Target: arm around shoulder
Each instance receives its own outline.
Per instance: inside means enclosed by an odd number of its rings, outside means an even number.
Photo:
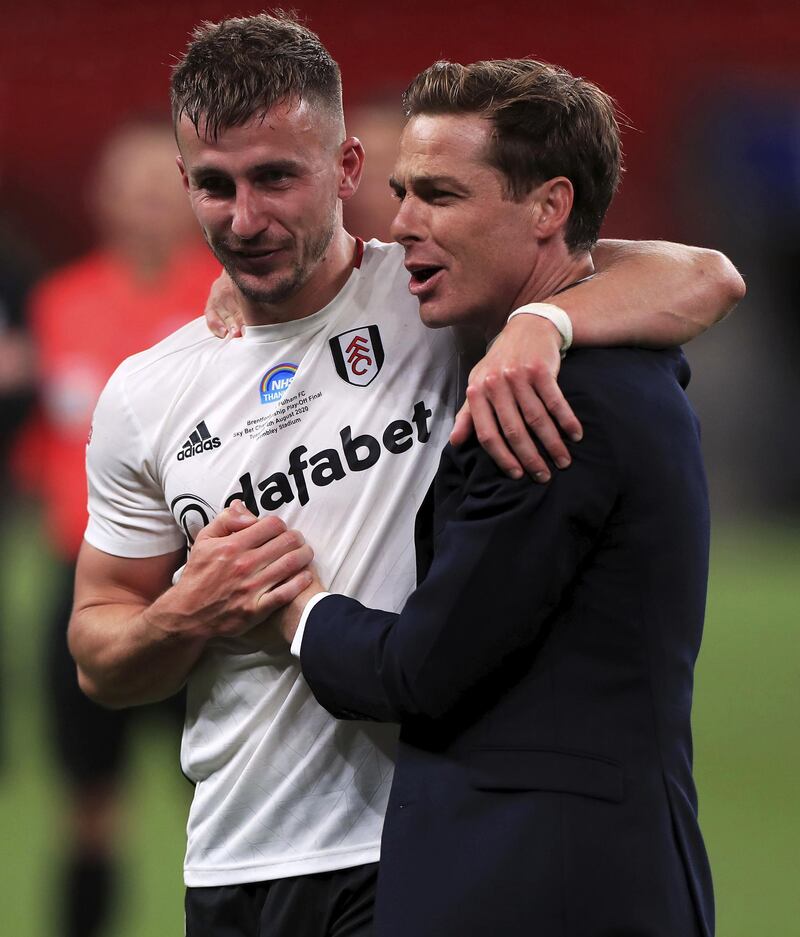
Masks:
[[[662,241],[635,241],[605,240],[598,243],[593,251],[596,273],[592,279],[558,295],[553,301],[566,310],[572,319],[575,345],[636,345],[648,347],[663,347],[684,344],[709,328],[729,313],[745,294],[744,281],[728,258],[719,251]]]

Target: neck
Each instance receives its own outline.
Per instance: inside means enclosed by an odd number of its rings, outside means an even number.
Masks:
[[[540,249],[530,274],[507,308],[499,309],[486,329],[485,334],[487,342],[496,336],[502,329],[510,313],[526,304],[550,300],[557,293],[594,272],[594,267],[591,255],[587,250],[573,254],[568,252],[562,240],[553,250]]]
[[[322,258],[318,262],[310,277],[292,295],[277,303],[260,302],[244,296],[243,313],[245,325],[268,325],[298,320],[312,315],[330,303],[342,289],[353,270],[356,240],[339,226]]]

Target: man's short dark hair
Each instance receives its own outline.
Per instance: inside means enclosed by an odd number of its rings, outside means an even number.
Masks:
[[[504,175],[509,198],[521,199],[537,185],[555,176],[566,176],[574,187],[574,204],[565,229],[565,242],[571,251],[590,249],[597,240],[601,224],[620,179],[622,158],[619,129],[613,100],[595,85],[558,67],[531,59],[487,60],[468,65],[439,61],[417,76],[403,95],[408,117],[426,114],[480,114],[491,121],[493,129],[487,161]]]
[[[242,125],[255,115],[265,113],[279,102],[306,100],[329,107],[336,117],[342,115],[340,69],[316,34],[300,23],[293,14],[277,11],[246,17],[225,19],[218,23],[204,22],[193,31],[185,53],[173,70],[171,81],[172,114],[175,126],[185,114],[199,132],[202,119],[204,136],[215,139],[221,130]]]

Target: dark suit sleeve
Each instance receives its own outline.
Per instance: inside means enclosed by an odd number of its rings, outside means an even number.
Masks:
[[[584,394],[570,397],[585,428],[585,440],[572,448],[573,465],[546,485],[505,477],[476,443],[445,452],[439,478],[447,477],[459,500],[437,535],[431,569],[398,615],[369,609],[352,599],[336,595],[322,599],[309,615],[301,648],[302,669],[318,701],[336,717],[399,721],[415,717],[441,718],[516,650],[532,643],[547,620],[569,597],[570,586],[602,531],[618,493],[619,473],[607,423]]]

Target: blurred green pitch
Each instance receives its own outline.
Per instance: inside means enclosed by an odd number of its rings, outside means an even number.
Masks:
[[[711,858],[717,901],[718,937],[753,937],[760,934],[789,935],[800,917],[797,875],[800,864],[800,731],[800,655],[797,650],[800,631],[800,529],[756,526],[715,531],[706,634],[697,671],[694,717],[696,774],[700,795],[701,820]],[[42,937],[56,933],[50,896],[61,839],[59,816],[60,794],[45,745],[41,701],[41,610],[47,600],[46,569],[40,558],[41,542],[23,528],[22,512],[7,530],[2,559],[5,592],[2,611],[2,686],[5,752],[0,777],[0,889],[0,935]],[[124,891],[117,916],[106,937],[179,937],[183,933],[181,867],[185,818],[190,790],[177,769],[178,752],[159,727],[144,725],[138,735],[126,796],[128,816],[124,853]]]

